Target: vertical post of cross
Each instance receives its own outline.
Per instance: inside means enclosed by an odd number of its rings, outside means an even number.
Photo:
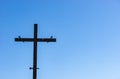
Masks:
[[[34,24],[34,40],[33,44],[34,42],[33,53],[33,79],[37,79],[37,28],[38,28],[37,24]]]

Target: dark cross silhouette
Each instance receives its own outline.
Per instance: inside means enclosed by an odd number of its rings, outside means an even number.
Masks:
[[[37,33],[38,25],[36,24],[34,24],[34,38],[21,38],[19,35],[18,38],[15,38],[15,41],[20,42],[33,42],[34,43],[33,56],[33,67],[30,67],[30,69],[33,69],[33,79],[37,79],[37,69],[40,69],[38,68],[37,67],[37,42],[56,42],[56,38],[52,38],[54,37],[52,36],[49,38],[37,38]]]

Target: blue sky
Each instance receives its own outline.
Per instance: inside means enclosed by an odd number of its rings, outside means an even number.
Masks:
[[[26,43],[14,42],[14,38],[20,35],[22,37],[33,37],[33,27],[34,23],[39,23],[39,32],[38,37],[50,37],[51,35],[57,38],[57,43],[39,43],[38,48],[38,67],[40,68],[38,71],[38,79],[120,79],[120,21],[120,0],[33,0],[1,0],[0,3],[0,48],[1,52],[0,53],[0,73],[1,79],[32,79],[32,71],[28,68],[32,66],[33,44],[31,43]]]

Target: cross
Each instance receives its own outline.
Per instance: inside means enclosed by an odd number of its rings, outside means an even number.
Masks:
[[[36,24],[34,24],[34,38],[21,38],[20,36],[17,38],[15,38],[16,43],[17,42],[33,42],[34,46],[33,44],[33,67],[30,67],[30,69],[33,69],[33,79],[37,79],[37,69],[40,69],[38,68],[37,67],[37,42],[56,42],[56,38],[53,38],[51,35],[51,38],[38,38],[37,35],[38,30],[37,32],[38,28],[38,25]]]

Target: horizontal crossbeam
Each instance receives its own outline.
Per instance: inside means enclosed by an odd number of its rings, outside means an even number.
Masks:
[[[56,39],[54,38],[37,38],[36,41],[39,42],[56,42]],[[15,41],[22,42],[34,42],[36,40],[33,38],[15,38]]]

